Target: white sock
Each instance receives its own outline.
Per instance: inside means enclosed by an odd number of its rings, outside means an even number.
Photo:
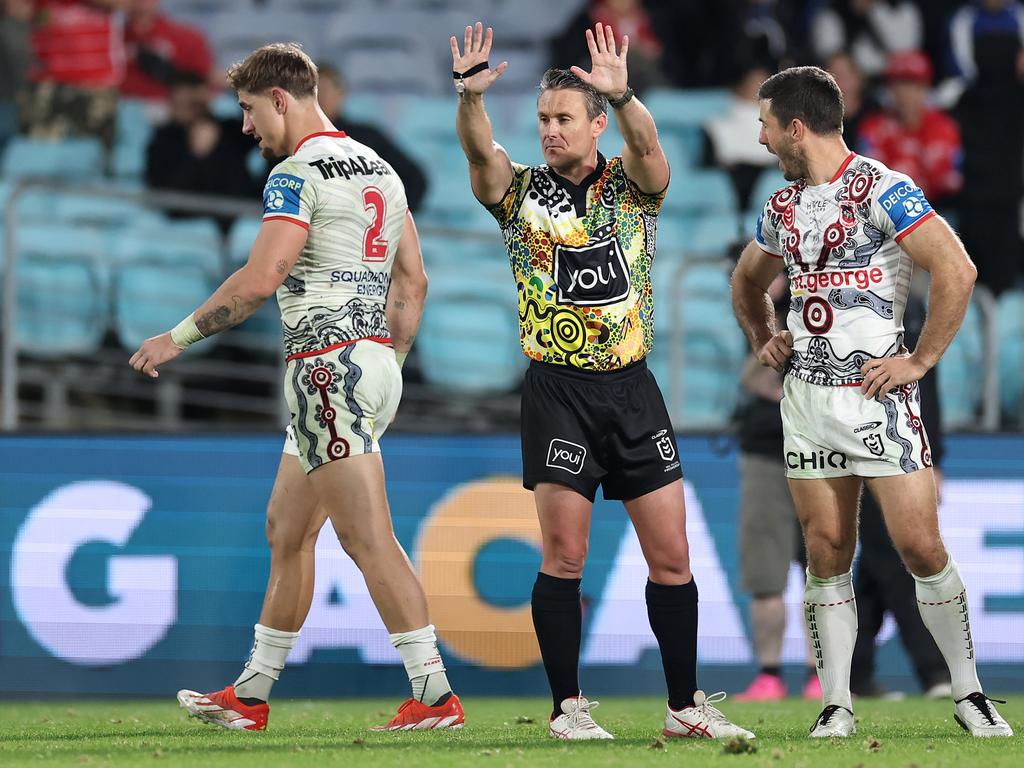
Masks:
[[[296,643],[299,633],[277,630],[257,623],[254,627],[255,640],[250,656],[241,674],[234,684],[236,696],[240,698],[253,698],[267,702],[273,684],[277,681],[284,667],[287,656]]]
[[[924,623],[931,633],[947,664],[951,676],[953,699],[959,700],[971,693],[982,690],[977,674],[975,657],[971,632],[966,591],[956,564],[950,556],[946,566],[937,574],[924,578],[915,576],[918,607]]]
[[[413,698],[430,706],[452,691],[445,674],[445,668],[438,649],[434,625],[428,625],[422,628],[407,632],[390,634],[390,641],[402,657],[412,688]]]
[[[857,633],[857,613],[851,572],[828,578],[817,578],[807,569],[804,602],[805,617],[812,646],[817,662],[817,671],[822,690],[823,707],[837,705],[852,711],[852,699],[850,691],[850,674],[853,654]]]

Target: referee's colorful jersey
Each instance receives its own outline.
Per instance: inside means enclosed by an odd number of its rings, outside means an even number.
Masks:
[[[599,154],[597,169],[577,186],[555,173],[546,165],[531,167],[513,163],[513,180],[502,201],[488,209],[502,228],[519,294],[520,335],[523,352],[532,360],[596,371],[613,371],[643,359],[652,347],[654,331],[653,296],[650,275],[655,252],[656,219],[665,193],[645,194],[626,176],[620,156],[607,160]]]

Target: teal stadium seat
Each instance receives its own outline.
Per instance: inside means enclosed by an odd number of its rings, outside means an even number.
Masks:
[[[720,257],[726,255],[728,248],[737,242],[741,238],[739,217],[736,213],[727,211],[714,211],[695,217],[693,221],[692,236],[688,244],[688,249],[691,253],[706,256]]]
[[[1020,427],[1024,426],[1024,290],[1017,289],[1005,292],[999,299],[998,308],[998,317],[996,326],[999,330],[999,356],[998,361],[1001,407],[1004,419],[1012,426]]]
[[[779,190],[790,184],[779,170],[774,168],[766,168],[759,175],[752,189],[750,201],[751,209],[759,213],[772,195]]]
[[[216,287],[216,283],[202,266],[187,264],[152,263],[127,263],[119,269],[115,282],[114,299],[115,328],[122,346],[129,350],[137,349],[145,339],[174,327],[184,317],[205,301]],[[206,352],[213,346],[207,341],[197,347]]]
[[[228,264],[230,269],[236,269],[247,262],[251,248],[254,243],[262,222],[262,219],[239,217],[233,224],[228,234],[227,251]]]
[[[507,269],[487,265],[469,268],[433,270],[429,295],[417,341],[417,350],[424,379],[434,387],[454,394],[481,395],[510,391],[518,386],[528,361],[520,350],[515,288]]]
[[[117,236],[113,249],[113,261],[119,265],[141,263],[200,268],[212,277],[223,277],[227,271],[222,251],[221,235],[215,223],[208,219],[181,219],[164,221],[152,227],[144,224],[128,228]]]
[[[737,199],[735,189],[729,176],[725,171],[714,169],[690,170],[673,176],[663,207],[686,214],[703,214],[709,211],[732,212],[737,211]]]
[[[514,285],[506,249],[502,241],[495,236],[486,239],[450,238],[428,233],[421,233],[421,247],[430,285],[431,297],[434,289],[434,276],[445,282],[453,281],[459,271],[465,271],[468,279],[478,279],[481,275],[488,285],[502,285],[514,298]],[[498,231],[496,222],[491,218],[495,235]],[[485,216],[491,217],[484,211]]]
[[[57,178],[96,181],[102,177],[104,170],[104,154],[102,144],[95,138],[75,138],[56,141],[38,140],[19,136],[12,139],[5,148],[0,169],[3,176],[9,180],[24,178]]]
[[[98,350],[109,323],[109,289],[99,262],[105,251],[105,239],[98,233],[58,224],[20,226],[16,233],[16,245],[18,253],[17,276],[16,338],[18,348],[30,356],[49,359],[71,356],[86,356]]]
[[[670,131],[677,125],[699,126],[709,119],[723,113],[729,109],[733,98],[728,91],[723,89],[685,89],[653,88],[645,95],[644,102],[659,126],[659,130],[663,128]]]
[[[737,401],[739,375],[747,350],[745,338],[733,319],[729,281],[729,262],[717,260],[689,264],[680,273],[655,266],[656,335],[654,352],[650,362],[663,391],[673,424],[679,429],[700,430],[722,429],[729,423]]]
[[[692,231],[693,222],[691,218],[669,209],[663,209],[657,220],[656,249],[656,261],[663,261],[670,259],[674,261],[679,261],[691,250],[688,238]]]
[[[137,99],[123,99],[119,100],[114,145],[111,160],[111,168],[115,177],[124,179],[141,180],[145,174],[146,151],[153,132],[153,123],[150,118],[149,107],[145,101]]]
[[[983,316],[975,300],[969,304],[963,324],[951,343],[938,366],[938,384],[943,428],[950,431],[977,427],[983,392],[982,383],[985,371],[985,334]]]

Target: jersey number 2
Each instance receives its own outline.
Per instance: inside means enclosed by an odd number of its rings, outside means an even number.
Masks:
[[[381,191],[377,188],[372,186],[364,189],[363,194],[364,209],[371,214],[371,221],[364,232],[363,241],[363,262],[380,262],[386,260],[388,243],[380,237],[384,224],[386,212],[386,201]]]

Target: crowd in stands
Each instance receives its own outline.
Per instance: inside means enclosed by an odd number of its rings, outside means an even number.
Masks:
[[[269,167],[254,151],[224,85],[224,66],[269,39],[298,39],[321,65],[321,104],[340,128],[375,147],[397,170],[422,221],[494,234],[495,228],[471,198],[454,136],[448,36],[478,17],[495,26],[495,57],[511,63],[494,90],[496,137],[523,161],[540,161],[527,103],[544,68],[589,63],[582,29],[600,21],[629,36],[631,84],[655,113],[675,174],[659,230],[659,251],[690,247],[702,253],[711,224],[726,222],[712,236],[712,252],[723,255],[726,243],[750,239],[752,217],[781,180],[775,159],[757,143],[757,86],[781,66],[816,63],[833,72],[846,99],[845,139],[850,146],[914,177],[937,208],[954,224],[979,268],[979,281],[997,297],[1024,282],[1021,211],[1024,195],[1024,7],[1020,0],[571,0],[347,0],[223,0],[0,0],[0,152],[13,136],[53,139],[92,136],[106,149],[107,176],[125,185],[257,200]],[[731,184],[711,219],[700,205],[715,197],[697,183],[717,181],[721,175]],[[231,241],[231,219],[216,222]],[[444,209],[457,196],[456,217]],[[143,115],[144,129],[125,118]],[[606,142],[617,141],[612,124]]]

